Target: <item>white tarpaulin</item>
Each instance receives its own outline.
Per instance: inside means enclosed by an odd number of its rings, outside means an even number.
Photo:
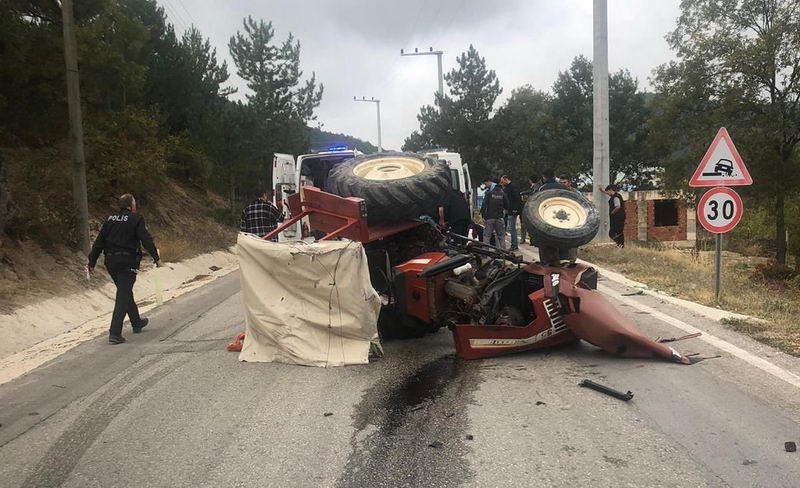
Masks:
[[[378,342],[377,321],[381,299],[371,286],[366,256],[360,242],[347,241],[274,243],[248,234],[239,234],[237,248],[240,265],[241,289],[245,308],[246,334],[239,360],[243,361],[274,362],[324,367],[367,363],[371,341]]]

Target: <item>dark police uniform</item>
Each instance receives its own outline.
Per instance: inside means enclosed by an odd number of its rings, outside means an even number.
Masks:
[[[157,264],[160,259],[152,238],[146,227],[142,216],[127,209],[123,209],[108,217],[94,243],[87,262],[93,269],[101,252],[105,254],[105,265],[117,288],[115,305],[111,321],[109,338],[121,337],[123,320],[127,314],[135,333],[147,323],[140,316],[134,299],[133,288],[141,257],[141,245],[148,251]]]
[[[505,249],[505,232],[504,217],[506,209],[510,207],[508,198],[502,188],[499,184],[495,184],[491,191],[487,191],[484,195],[483,203],[480,212],[485,221],[484,224],[484,237],[483,242],[489,243],[493,234],[495,235],[497,244],[501,249]]]

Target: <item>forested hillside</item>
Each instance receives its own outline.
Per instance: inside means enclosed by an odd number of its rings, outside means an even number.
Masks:
[[[178,35],[155,0],[89,0],[76,2],[75,10],[90,206],[104,208],[119,194],[133,190],[143,202],[172,182],[225,196],[218,204],[236,207],[248,201],[256,188],[268,186],[273,151],[302,154],[314,144],[345,143],[370,152],[375,147],[344,134],[332,134],[308,127],[324,92],[313,71],[305,72],[301,67],[301,43],[290,35],[284,39],[276,39],[271,22],[246,17],[239,32],[232,32],[228,47],[235,66],[226,65],[201,31],[193,27]],[[0,140],[0,230],[17,237],[36,237],[41,233],[71,242],[75,211],[71,202],[70,157],[66,144],[69,131],[66,98],[63,37],[59,3],[33,0],[5,0],[0,3]],[[236,93],[227,81],[234,69],[247,85],[247,93]],[[234,210],[212,209],[208,212],[223,219],[236,214]]]
[[[102,217],[114,209],[117,196],[133,191],[167,260],[177,260],[232,244],[240,211],[256,189],[270,186],[272,152],[304,153],[316,145],[346,144],[371,153],[375,146],[343,134],[333,134],[311,127],[324,90],[312,71],[301,69],[301,43],[292,36],[276,39],[271,22],[245,17],[238,32],[231,32],[227,48],[235,65],[228,66],[203,34],[194,26],[179,35],[155,0],[83,0],[74,2],[84,131],[91,235],[95,235]],[[72,171],[66,89],[62,12],[59,3],[39,0],[0,0],[0,261],[0,300],[8,306],[20,291],[48,293],[72,288],[81,278],[84,258],[78,250],[77,216],[72,196]],[[228,80],[234,70],[247,84],[247,93],[237,93]]]

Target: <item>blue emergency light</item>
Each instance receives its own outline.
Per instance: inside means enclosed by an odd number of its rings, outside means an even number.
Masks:
[[[327,151],[331,152],[344,151],[348,150],[348,149],[347,145],[336,145],[332,146],[328,146]]]

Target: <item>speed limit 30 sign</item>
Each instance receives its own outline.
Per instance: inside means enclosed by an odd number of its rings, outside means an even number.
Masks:
[[[709,191],[702,196],[697,207],[698,217],[702,226],[711,233],[720,234],[725,233],[731,230],[740,222],[743,212],[743,203],[741,197],[733,189],[725,187],[718,187]]]

